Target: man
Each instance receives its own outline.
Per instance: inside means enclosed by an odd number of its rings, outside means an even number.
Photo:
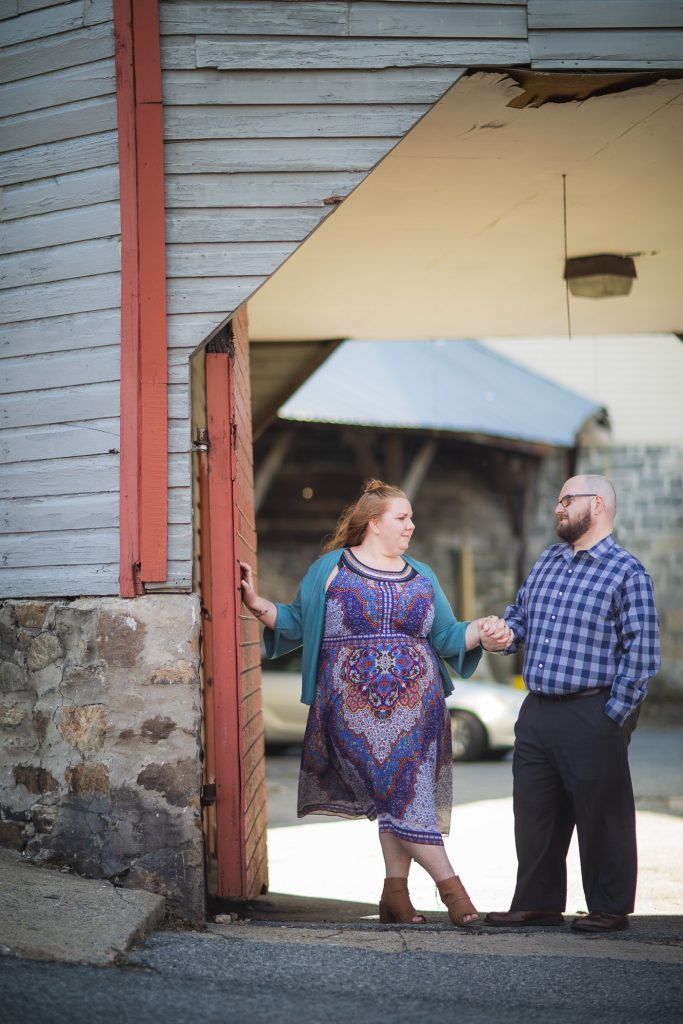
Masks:
[[[637,867],[634,804],[627,749],[650,678],[660,668],[658,626],[651,578],[638,560],[615,542],[612,532],[616,509],[615,491],[609,479],[595,474],[570,478],[563,486],[555,510],[559,542],[544,551],[504,616],[516,637],[506,654],[525,644],[524,681],[529,692],[519,714],[513,760],[513,795],[518,872],[516,888],[510,911],[487,914],[486,922],[499,926],[562,924],[566,900],[566,857],[573,829],[577,828],[583,884],[589,913],[575,919],[570,927],[579,932],[601,933],[625,929],[634,906]]]

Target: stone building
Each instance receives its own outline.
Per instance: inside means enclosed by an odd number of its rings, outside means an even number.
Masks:
[[[228,0],[5,0],[0,6],[2,233],[2,546],[0,835],[30,856],[165,893],[174,914],[202,917],[206,876],[220,895],[251,896],[267,885],[266,822],[257,626],[238,610],[237,558],[254,556],[252,405],[260,427],[341,337],[422,338],[559,333],[570,310],[575,333],[680,329],[678,173],[682,20],[679,3],[496,0],[484,3]],[[565,257],[615,256],[639,274],[631,296],[578,307],[565,292]],[[250,374],[249,343],[279,342],[281,354]],[[293,288],[299,255],[310,262]],[[341,270],[351,266],[356,277],[351,290]],[[250,339],[246,300],[255,315]]]

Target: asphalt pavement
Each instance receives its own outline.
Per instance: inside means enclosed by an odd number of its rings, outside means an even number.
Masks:
[[[470,929],[453,929],[435,895],[432,882],[416,868],[411,875],[413,902],[427,913],[427,926],[385,926],[378,924],[376,900],[382,877],[375,824],[310,818],[317,823],[293,825],[296,758],[269,765],[269,796],[276,823],[269,829],[270,893],[255,902],[219,906],[220,915],[201,932],[158,924],[162,907],[157,897],[26,864],[16,855],[0,852],[0,1018],[3,1024],[102,1024],[248,1022],[363,1022],[380,1016],[399,1023],[457,1020],[458,1024],[542,1022],[680,1022],[682,1013],[683,887],[680,869],[683,834],[682,728],[652,724],[638,730],[632,748],[641,862],[638,902],[629,930],[606,936],[582,936],[569,930],[570,915],[584,909],[575,849],[570,856],[570,897],[565,927],[500,930],[480,924]],[[514,880],[509,764],[455,765],[456,797],[449,849],[480,910],[506,909]]]

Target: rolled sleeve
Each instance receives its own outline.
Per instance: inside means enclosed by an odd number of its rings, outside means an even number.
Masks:
[[[435,593],[435,617],[429,639],[434,650],[461,678],[470,678],[482,657],[482,648],[479,646],[470,651],[466,651],[466,631],[469,623],[457,620],[444,593],[434,579],[432,583]]]
[[[659,626],[654,597],[652,580],[646,572],[632,574],[624,582],[621,592],[621,606],[617,626],[620,648],[616,674],[612,684],[610,697],[605,705],[605,713],[621,726],[647,695],[647,682],[658,670],[661,663],[659,641]]]
[[[294,601],[289,604],[275,603],[277,611],[275,627],[272,629],[265,627],[263,637],[266,658],[270,660],[291,652],[301,646],[303,642],[303,623],[301,590],[299,590]]]

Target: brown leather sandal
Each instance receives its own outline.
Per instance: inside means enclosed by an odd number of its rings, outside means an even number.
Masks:
[[[479,919],[479,915],[468,895],[458,876],[452,876],[436,884],[442,901],[447,907],[450,920],[454,925],[467,927],[477,923]],[[470,921],[464,921],[466,916],[477,915],[476,920]]]
[[[385,878],[382,894],[379,905],[379,912],[380,922],[384,924],[421,924],[426,923],[425,917],[415,911],[410,900],[407,883],[407,879],[395,877]],[[417,921],[413,919],[417,917],[421,919]]]

